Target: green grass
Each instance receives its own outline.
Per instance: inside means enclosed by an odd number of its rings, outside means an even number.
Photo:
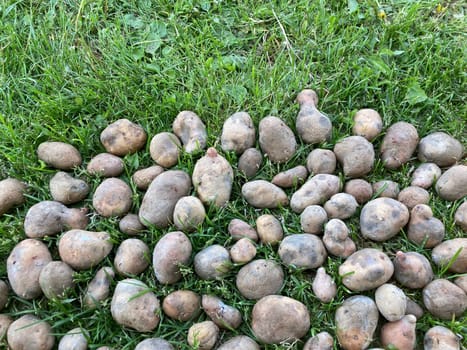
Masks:
[[[223,121],[236,111],[247,110],[257,124],[266,115],[280,116],[292,127],[299,108],[293,101],[302,88],[315,88],[320,99],[319,108],[332,119],[334,127],[333,139],[322,147],[331,148],[337,140],[351,133],[353,113],[362,107],[374,108],[383,116],[385,127],[397,121],[408,121],[416,126],[421,137],[437,129],[448,132],[467,146],[465,7],[460,1],[307,1],[152,1],[80,0],[18,1],[0,0],[0,179],[8,176],[20,178],[29,184],[28,203],[0,217],[0,260],[4,261],[15,244],[25,238],[22,223],[28,207],[41,200],[51,199],[47,183],[54,172],[38,160],[34,150],[45,140],[66,141],[78,147],[86,161],[104,150],[99,141],[99,134],[108,123],[120,118],[128,118],[142,125],[151,137],[158,132],[171,130],[171,124],[178,112],[185,109],[195,111],[207,125],[210,146],[218,146]],[[58,336],[79,325],[89,332],[90,350],[106,344],[130,350],[145,337],[162,336],[181,349],[188,349],[185,339],[190,323],[178,323],[163,316],[160,325],[154,332],[143,334],[120,328],[112,319],[107,301],[95,313],[81,309],[79,299],[97,268],[76,274],[77,286],[67,299],[59,301],[37,300],[27,302],[12,295],[6,312],[16,316],[32,312],[49,322]],[[156,282],[151,268],[140,276],[161,299],[171,291],[182,288],[219,295],[242,312],[245,321],[238,331],[220,333],[223,340],[235,334],[252,334],[248,325],[253,302],[243,299],[236,290],[234,279],[238,266],[224,280],[205,282],[197,279],[189,265],[181,282],[173,286],[162,286]],[[312,271],[301,271],[283,265],[287,277],[282,293],[305,302],[312,316],[310,336],[324,330],[334,335],[334,311],[351,293],[340,284],[336,299],[329,304],[321,304],[311,293]],[[230,245],[226,228],[230,219],[237,217],[252,222],[263,212],[247,208],[239,195],[244,178],[238,175],[231,202],[225,209],[209,211],[209,218],[198,233],[190,235],[195,251],[214,243]],[[447,203],[434,195],[430,203],[436,216],[445,222],[448,238],[464,235],[453,224],[453,212],[461,202]],[[442,324],[467,338],[466,318],[445,322],[426,314],[417,324],[419,348],[425,331],[433,325]],[[418,251],[429,257],[429,253],[400,236],[382,244],[361,241],[359,245],[382,247],[391,257],[398,249]],[[279,171],[304,162],[311,146],[301,146],[293,160],[281,166],[264,163],[258,178],[269,179]],[[387,171],[378,163],[369,181],[391,178],[405,187],[409,182],[410,165],[396,171]],[[126,238],[118,230],[117,220],[94,216],[88,230],[107,230],[117,242]],[[148,149],[126,157],[125,181],[137,169],[152,164]],[[299,216],[282,209],[270,211],[282,220],[287,233],[300,232]],[[150,228],[141,237],[152,249],[160,236],[169,231]],[[259,246],[258,256],[279,260],[275,247]],[[197,157],[183,155],[178,168],[191,172]],[[329,258],[325,267],[336,279],[339,259]],[[268,346],[264,349],[301,349],[301,342],[294,345]],[[45,240],[56,258],[57,236]],[[353,238],[358,239],[358,219],[350,220]],[[406,291],[420,303],[421,292]],[[0,278],[6,279],[6,265],[0,266]],[[228,154],[228,158],[236,168],[236,155]],[[101,265],[112,265],[112,254]],[[100,180],[88,178],[94,189]],[[76,175],[87,176],[83,169],[76,169]],[[135,198],[141,199],[143,194],[135,190]],[[89,197],[83,205],[92,207]],[[374,141],[377,150],[381,136]]]

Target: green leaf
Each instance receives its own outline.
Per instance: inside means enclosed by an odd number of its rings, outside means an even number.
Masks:
[[[123,18],[123,22],[134,29],[140,29],[144,27],[144,22],[141,18],[137,17],[133,14],[126,14]]]
[[[244,86],[240,85],[226,85],[224,89],[228,95],[235,99],[235,101],[239,104],[243,103],[248,93],[246,88]]]
[[[412,82],[409,86],[407,92],[405,96],[405,100],[411,105],[416,105],[414,104],[425,102],[428,98],[428,97],[425,92],[420,86],[417,82]]]
[[[390,74],[391,70],[389,66],[385,63],[381,57],[375,56],[373,56],[368,58],[368,61],[371,65],[377,72],[382,73],[387,75]]]
[[[359,5],[357,1],[358,0],[348,0],[348,8],[350,13],[353,13],[357,11],[359,7]]]
[[[162,41],[160,37],[157,33],[149,33],[146,40],[145,52],[152,55],[161,47],[162,43]]]

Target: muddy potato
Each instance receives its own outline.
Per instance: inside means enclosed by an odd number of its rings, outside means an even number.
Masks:
[[[162,308],[165,314],[169,317],[175,320],[184,322],[192,319],[196,317],[200,314],[201,310],[201,297],[193,291],[185,290],[179,290],[171,293],[165,297],[162,304]]]
[[[422,138],[419,143],[418,148],[418,157],[421,162],[431,162],[436,164],[441,167],[451,166],[457,162],[462,158],[464,151],[462,144],[457,140],[451,136],[443,132],[434,132]]]
[[[333,255],[343,258],[346,258],[352,254],[356,251],[356,246],[352,239],[348,236],[350,232],[347,226],[342,220],[338,219],[332,219],[326,224],[323,238],[323,242],[328,252]]]
[[[187,265],[189,263],[192,251],[192,246],[190,241],[184,233],[179,231],[166,233],[157,243],[153,252],[153,266],[156,278],[161,284],[172,284],[178,282],[182,277],[180,269],[183,265]]]
[[[202,306],[204,311],[215,324],[221,328],[230,330],[238,328],[242,322],[242,316],[239,310],[225,303],[219,298],[215,296],[209,295],[202,295]]]
[[[149,247],[142,241],[138,239],[130,238],[132,239],[127,239],[121,242],[119,246],[115,255],[114,261],[114,265],[115,269],[119,274],[124,275],[137,275],[145,271],[149,264],[150,258],[150,254]]]
[[[379,315],[375,302],[369,297],[360,295],[356,295],[346,299],[336,311],[335,315],[336,333],[339,343],[343,349],[347,350],[362,349],[366,349],[373,340],[373,336],[377,327]]]
[[[280,243],[278,251],[279,256],[285,265],[293,265],[299,268],[312,269],[322,266],[327,257],[327,253],[323,243],[320,238],[314,235],[305,233],[301,234],[294,234],[286,236]]]
[[[393,181],[389,180],[383,180],[377,182],[372,185],[374,195],[381,198],[385,197],[389,198],[396,199],[400,193],[399,184]]]
[[[242,187],[242,195],[248,203],[254,207],[259,208],[276,208],[280,206],[284,206],[288,205],[289,201],[285,192],[279,187],[267,181],[263,180],[253,180],[255,181],[246,182]]]
[[[445,228],[443,222],[434,217],[431,209],[428,205],[422,204],[418,204],[412,209],[407,231],[408,239],[417,244],[426,248],[433,248],[443,241],[445,233]]]
[[[308,340],[305,344],[303,350],[331,350],[333,349],[334,341],[332,337],[329,333],[324,331],[317,334],[313,337],[308,339]]]
[[[392,346],[399,350],[411,350],[415,349],[416,341],[416,324],[417,318],[413,315],[407,315],[399,320],[392,322],[387,323],[382,327],[381,332],[381,341],[383,346],[388,347]]]
[[[382,160],[386,168],[390,169],[394,169],[398,168],[409,161],[413,154],[419,141],[418,133],[415,127],[409,123],[405,122],[397,122],[388,128],[382,142],[380,150]]]
[[[255,142],[255,128],[252,120],[250,116],[247,112],[236,112],[224,121],[221,137],[221,146],[224,151],[233,151],[237,154],[242,154],[245,150],[254,146]]]
[[[110,178],[104,180],[96,189],[93,196],[93,206],[97,212],[99,214],[104,217],[122,216],[128,213],[132,205],[132,192],[130,186],[123,181],[117,178]]]
[[[345,219],[350,218],[356,211],[358,207],[358,204],[356,200],[352,195],[345,193],[337,193],[330,198],[324,205],[324,208],[327,213],[328,218],[332,218]]]
[[[197,253],[194,258],[194,268],[197,275],[202,279],[206,280],[210,280],[221,279],[227,274],[231,267],[232,263],[230,259],[230,255],[227,249],[222,246],[218,245],[211,245]]]
[[[8,287],[7,283],[2,280],[0,280],[0,311],[4,308],[8,301],[9,287]]]
[[[316,205],[311,205],[306,207],[300,215],[301,228],[305,233],[318,234],[323,233],[324,226],[328,219],[327,214],[323,207]]]
[[[373,248],[365,248],[357,251],[347,258],[343,264],[339,268],[339,275],[342,276],[342,283],[348,288],[353,291],[366,291],[376,288],[385,283],[390,279],[394,271],[394,267],[391,261],[385,253]]]
[[[449,329],[445,327],[441,326],[434,326],[428,330],[425,334],[423,344],[425,350],[460,350],[460,340],[458,336]]]
[[[450,201],[458,200],[467,195],[467,165],[458,165],[452,167],[442,174],[436,183],[435,187],[437,192],[441,198]]]
[[[82,230],[69,230],[60,239],[58,245],[58,250],[62,260],[76,270],[85,270],[100,263],[112,250],[113,244],[108,233],[104,232],[94,232]]]
[[[58,350],[88,350],[88,345],[87,339],[88,335],[80,328],[74,328],[66,333],[61,339],[58,345]]]
[[[411,182],[411,186],[417,186],[422,188],[427,189],[432,186],[435,181],[441,176],[442,172],[440,168],[436,164],[432,163],[424,163],[419,165],[417,169],[413,172]]]
[[[245,350],[260,350],[260,348],[258,344],[252,339],[246,336],[240,335],[241,336],[236,336],[230,339],[218,347],[217,350],[240,350],[238,349]]]
[[[355,178],[363,176],[367,174],[372,170],[375,158],[373,146],[368,140],[360,136],[350,136],[341,140],[335,145],[334,150],[337,159],[343,166],[344,175],[347,177]]]
[[[319,174],[332,174],[335,172],[337,161],[336,157],[333,151],[324,149],[315,149],[311,151],[307,157],[306,163],[306,167],[309,173],[314,175]]]
[[[125,215],[119,222],[119,230],[124,233],[128,235],[136,235],[140,233],[144,230],[144,226],[139,220],[139,219],[138,215],[129,213],[131,214],[129,214]]]
[[[52,259],[50,252],[45,244],[35,239],[27,239],[18,243],[13,249],[7,259],[7,271],[9,284],[14,292],[19,296],[25,299],[34,299],[42,294],[42,290],[39,283],[39,277],[42,270]]]
[[[467,275],[463,275],[458,277],[454,280],[454,283],[467,293]]]
[[[340,179],[337,176],[328,174],[319,174],[314,176],[302,185],[292,196],[290,202],[291,207],[294,212],[300,213],[307,207],[311,205],[315,205],[324,203],[333,195],[339,192],[341,187]]]
[[[403,291],[395,285],[391,284],[384,284],[376,289],[375,296],[375,301],[379,311],[385,318],[387,320],[391,322],[397,321],[406,315],[407,302],[407,298]]]
[[[276,294],[280,291],[284,282],[284,273],[280,265],[271,260],[259,259],[258,260],[254,260],[241,268],[236,277],[236,285],[241,295],[248,299],[259,299],[267,295]]]
[[[135,279],[125,279],[118,282],[113,295],[111,303],[111,313],[113,318],[119,325],[133,329],[139,332],[149,332],[155,329],[159,323],[160,319],[159,315],[160,307],[159,301],[157,297],[150,289],[147,285],[140,281]]]
[[[13,320],[10,316],[2,314],[0,314],[0,344],[3,344],[7,334],[7,331]]]
[[[432,252],[432,259],[435,264],[441,267],[443,267],[450,264],[448,270],[452,272],[459,273],[467,273],[467,238],[457,238],[445,241],[435,247]],[[458,254],[456,258],[454,257]]]
[[[196,197],[192,196],[186,196],[179,199],[176,204],[174,210],[173,217],[173,221],[176,227],[180,230],[189,232],[194,231],[197,227],[203,223],[206,216],[205,209],[202,202]]]
[[[334,298],[337,293],[337,287],[331,276],[327,274],[324,268],[320,267],[317,271],[316,275],[312,283],[312,290],[315,295],[321,302],[326,303],[330,302]]]
[[[90,190],[89,185],[84,181],[80,179],[73,177],[67,173],[63,172],[59,172],[54,175],[50,181],[49,185],[51,194],[53,199],[66,205],[76,203],[81,201],[86,198]]]
[[[54,235],[62,231],[69,229],[84,229],[87,225],[89,221],[86,209],[68,208],[61,203],[53,201],[42,201],[32,206],[26,214],[24,222],[24,230],[27,237],[34,238],[41,238],[47,236]]]
[[[288,188],[296,186],[303,183],[306,180],[308,173],[305,167],[300,165],[275,175],[271,181],[275,185],[284,188]]]
[[[164,228],[168,226],[173,217],[173,211],[178,200],[182,197],[189,195],[191,187],[191,180],[188,174],[180,170],[170,171],[164,172],[154,179],[143,198],[138,214],[141,222],[147,226],[152,224],[159,228]]]
[[[94,308],[98,306],[100,302],[104,301],[109,296],[110,292],[110,286],[115,276],[114,270],[110,267],[103,267],[98,270],[96,274],[87,287],[83,299],[83,305],[90,308]]]
[[[457,225],[465,232],[467,232],[467,201],[462,204],[457,209],[454,217],[456,225]]]
[[[365,138],[369,141],[373,140],[377,136],[381,133],[383,125],[382,123],[382,119],[379,113],[373,109],[367,108],[358,110],[354,116],[354,125],[352,129],[353,135],[361,136]]]
[[[229,223],[228,227],[228,231],[231,236],[234,240],[239,240],[243,238],[248,238],[255,242],[258,240],[258,236],[256,231],[251,225],[244,221],[239,219],[232,219]]]
[[[255,148],[249,148],[241,155],[238,161],[238,170],[243,173],[247,178],[251,178],[255,176],[261,166],[263,159],[261,152]]]
[[[200,151],[206,147],[207,135],[206,128],[204,124],[198,116],[194,112],[190,111],[181,111],[177,116],[174,121],[172,126],[174,134],[183,142],[184,148],[187,153],[192,153],[196,151]]]
[[[164,172],[164,168],[158,165],[154,165],[147,168],[144,168],[137,171],[133,174],[132,179],[138,189],[143,190],[147,190],[152,181],[158,176],[162,173]]]
[[[107,152],[119,156],[124,156],[128,154],[134,153],[141,149],[145,146],[147,138],[147,134],[141,126],[126,119],[120,119],[108,125],[100,134],[100,140]]]
[[[290,342],[303,337],[308,331],[310,327],[310,315],[306,306],[297,300],[285,296],[275,295],[269,295],[260,299],[253,308],[252,313],[252,319],[251,324],[252,330],[258,340],[267,344],[280,344],[281,342],[288,341]]]
[[[93,157],[88,164],[87,169],[88,173],[92,175],[96,175],[106,177],[116,177],[120,176],[123,172],[124,168],[124,164],[123,160],[119,157],[109,153],[102,153]]]
[[[373,194],[373,188],[371,184],[364,180],[360,179],[353,179],[345,183],[344,192],[349,194],[353,196],[356,200],[358,204],[363,204],[367,202],[372,198]]]
[[[10,350],[27,350],[31,349],[50,350],[54,347],[55,339],[51,326],[46,322],[32,315],[24,315],[13,322],[8,329],[7,334],[7,340]]]
[[[247,238],[242,238],[235,243],[230,249],[230,255],[233,262],[238,264],[242,264],[247,263],[254,259],[256,255],[257,251],[255,246],[251,240]]]
[[[259,124],[259,142],[262,152],[274,163],[282,163],[290,160],[295,153],[297,146],[296,140],[292,130],[279,118],[273,116],[269,116],[262,119]]]
[[[256,221],[256,227],[258,236],[261,242],[265,244],[273,244],[271,245],[278,244],[282,239],[284,234],[282,226],[280,222],[277,218],[270,214],[265,214],[258,217]]]
[[[49,299],[60,298],[65,296],[66,291],[73,288],[75,284],[73,278],[74,271],[70,266],[65,263],[61,261],[50,261],[41,271],[39,278],[39,283],[42,290],[45,296]]]
[[[12,178],[8,178],[0,181],[0,216],[2,215],[14,207],[23,204],[25,201],[24,194],[26,190],[26,185],[22,182],[16,179]]]
[[[38,146],[37,153],[39,159],[45,162],[48,166],[65,171],[70,170],[81,165],[82,163],[82,158],[78,150],[73,146],[69,144],[61,142],[43,142]]]
[[[365,204],[360,215],[360,227],[362,236],[369,239],[380,242],[385,241],[393,237],[406,225],[409,220],[409,212],[406,206],[399,202],[391,198],[377,198]]]
[[[413,289],[417,289],[425,287],[434,277],[433,271],[429,261],[422,255],[416,252],[409,252],[405,253],[398,250],[393,262],[394,268],[394,277],[402,286]]]
[[[201,350],[209,350],[213,349],[218,339],[219,335],[219,328],[214,322],[210,321],[203,321],[205,322],[195,323],[189,328],[187,340],[188,344],[192,347],[196,347],[196,349]]]
[[[420,187],[415,186],[411,186],[401,190],[398,196],[397,200],[406,206],[410,210],[419,204],[423,204],[427,205],[429,203],[430,195],[428,191]]]
[[[454,316],[458,318],[462,317],[467,308],[467,295],[463,290],[453,283],[445,279],[435,279],[426,286],[423,290],[423,302],[426,309],[434,316],[444,320],[451,320]]]
[[[174,347],[167,341],[161,338],[150,338],[142,341],[137,344],[134,350],[174,350]]]
[[[181,142],[175,134],[168,132],[162,132],[155,135],[152,139],[150,145],[150,154],[152,159],[159,165],[165,168],[170,168],[178,163],[178,159],[180,154],[181,146]]]

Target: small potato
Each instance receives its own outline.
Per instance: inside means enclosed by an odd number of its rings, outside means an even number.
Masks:
[[[406,314],[407,302],[407,298],[403,291],[395,285],[391,284],[384,284],[376,289],[375,296],[375,301],[379,311],[385,318],[387,320],[391,322],[397,321],[403,318]]]
[[[134,182],[138,189],[143,190],[147,190],[152,181],[158,176],[162,173],[164,172],[164,168],[158,165],[154,165],[147,168],[141,169],[135,172],[132,177],[133,182]]]
[[[226,248],[219,245],[211,245],[197,253],[194,258],[194,268],[197,275],[201,278],[205,280],[210,280],[221,279],[227,274],[230,269],[232,264],[230,259],[230,255]]]
[[[467,195],[467,165],[457,165],[450,168],[445,172],[441,176],[436,183],[436,191],[441,198],[445,200],[452,201],[458,200]]]
[[[211,321],[205,321],[203,322],[194,324],[189,328],[187,340],[188,344],[192,347],[194,347],[199,350],[209,350],[213,349],[218,339],[219,335],[219,329],[215,323]]]
[[[415,302],[408,298],[407,297],[406,315],[413,315],[418,319],[419,319],[423,316],[424,312],[423,308]]]
[[[377,136],[381,133],[383,125],[381,116],[378,112],[373,109],[365,108],[357,111],[354,117],[354,125],[352,131],[354,135],[365,137],[368,141],[372,141]]]
[[[256,255],[257,251],[255,246],[250,239],[246,238],[242,238],[233,245],[230,250],[230,255],[233,262],[238,264],[242,264],[247,263],[254,259]]]
[[[104,301],[109,296],[110,290],[110,286],[112,281],[115,276],[114,270],[110,267],[103,267],[99,269],[94,277],[87,287],[85,294],[83,298],[83,305],[89,308],[94,308],[98,306],[100,302]]]
[[[238,328],[242,322],[242,318],[241,314],[239,310],[231,306],[226,304],[219,298],[215,296],[209,295],[202,295],[202,306],[205,312],[214,323],[221,328],[232,330]]]
[[[131,238],[133,239],[127,239],[121,242],[119,246],[115,255],[114,261],[114,265],[115,269],[119,274],[124,275],[137,275],[141,273],[146,270],[149,265],[150,258],[150,254],[149,247],[142,240]]]
[[[323,242],[328,252],[333,255],[343,258],[346,258],[352,254],[356,251],[356,245],[349,236],[349,230],[346,224],[342,220],[338,219],[332,219],[326,224],[323,238]]]
[[[284,282],[284,274],[281,266],[272,260],[258,259],[259,260],[254,260],[241,268],[236,277],[236,285],[241,295],[248,299],[259,299],[267,295],[276,294],[280,291]]]
[[[398,168],[409,161],[413,154],[419,141],[418,133],[416,129],[412,124],[405,122],[398,122],[389,127],[387,130],[381,145],[380,153],[385,167],[389,169],[394,169]]]
[[[178,163],[178,159],[180,154],[181,145],[180,141],[176,135],[168,132],[162,132],[155,135],[152,139],[150,145],[150,153],[151,157],[156,163],[165,168],[170,168]]]
[[[440,168],[436,164],[432,163],[423,163],[414,171],[412,175],[411,186],[417,186],[422,188],[427,189],[432,186],[435,181],[440,177],[442,172]]]
[[[319,333],[313,337],[308,339],[308,340],[305,344],[303,350],[331,350],[333,349],[334,341],[331,335],[327,332],[321,332]]]
[[[451,320],[454,316],[458,318],[462,317],[467,308],[467,294],[460,288],[453,283],[445,279],[436,279],[423,288],[423,303],[427,310],[434,316],[444,320]]]
[[[162,308],[165,314],[172,319],[184,322],[188,321],[196,317],[200,314],[201,310],[201,297],[193,291],[185,290],[179,290],[171,293],[165,297],[163,301]]]
[[[247,238],[252,240],[256,242],[258,240],[258,236],[256,230],[250,225],[246,222],[242,220],[238,219],[232,219],[229,224],[228,227],[228,231],[234,240],[238,240],[243,238]]]
[[[51,326],[46,322],[32,315],[24,315],[13,322],[8,329],[7,336],[7,340],[9,347],[9,349],[14,350],[38,349],[43,350],[50,350],[54,347],[55,339]]]
[[[433,272],[429,261],[422,255],[416,252],[410,252],[404,253],[400,251],[397,253],[393,263],[394,267],[394,277],[402,286],[413,289],[417,289],[425,287],[433,278]]]
[[[217,350],[260,350],[260,348],[258,344],[252,339],[246,336],[240,335],[241,336],[236,336],[232,338],[218,347]]]
[[[92,158],[88,164],[87,169],[88,173],[92,175],[96,175],[106,177],[118,177],[123,173],[124,169],[124,163],[121,158],[109,153],[101,153]]]
[[[263,157],[260,151],[255,148],[250,148],[246,150],[240,157],[238,161],[238,170],[243,173],[247,178],[251,178],[255,176],[259,170],[263,161]]]
[[[54,176],[50,181],[49,185],[51,194],[53,199],[66,205],[67,205],[79,202],[86,198],[89,193],[90,189],[89,185],[84,181],[80,179],[75,178],[64,172],[57,172]]]
[[[282,189],[275,185],[271,183],[264,180],[253,180],[255,181],[246,182],[242,187],[242,195],[248,203],[254,207],[259,208],[275,208],[288,205],[289,202],[286,193]]]
[[[356,178],[366,175],[372,170],[375,158],[373,146],[368,140],[360,136],[349,136],[339,141],[334,147],[334,152],[338,161],[342,164],[345,177]]]
[[[204,222],[206,215],[205,209],[202,202],[196,197],[192,196],[186,196],[179,199],[176,204],[174,210],[173,217],[173,221],[175,225],[179,230],[188,232],[193,231],[200,225]]]
[[[0,311],[4,308],[8,301],[9,288],[7,284],[2,280],[0,280]]]
[[[7,334],[7,331],[13,320],[10,316],[2,314],[0,314],[0,344],[2,344],[6,341],[5,340]]]
[[[48,166],[65,171],[70,170],[81,165],[82,163],[82,158],[78,150],[73,146],[69,144],[61,142],[43,142],[38,146],[37,153],[39,159],[45,162]]]
[[[433,213],[430,207],[424,204],[417,204],[411,211],[410,220],[408,224],[407,235],[409,239],[417,244],[426,248],[433,248],[443,241],[445,233],[445,228],[443,223],[438,219],[433,217]]]
[[[393,181],[389,180],[384,180],[376,182],[372,185],[375,196],[381,198],[388,198],[397,199],[398,196],[400,191],[399,186],[399,184]]]
[[[337,193],[330,198],[324,205],[324,208],[329,218],[333,218],[344,219],[350,218],[356,211],[358,207],[358,204],[356,200],[352,195],[345,193]]]
[[[87,333],[80,328],[74,328],[66,333],[59,342],[58,346],[58,350],[88,350]]]
[[[72,268],[64,262],[60,261],[50,261],[41,271],[39,278],[39,283],[42,290],[45,296],[49,299],[60,298],[66,296],[66,291],[73,288],[75,284],[74,285],[73,276],[74,272]]]
[[[163,339],[159,338],[150,338],[144,340],[140,342],[136,345],[135,350],[174,350],[174,347],[167,341]]]
[[[392,322],[387,323],[382,327],[381,332],[381,341],[383,346],[387,347],[391,346],[399,350],[414,350],[416,343],[416,324],[417,318],[413,315],[405,315],[402,319]]]
[[[255,142],[255,128],[252,120],[250,116],[247,112],[236,112],[224,121],[221,137],[221,146],[224,151],[233,151],[237,154],[242,154],[245,150],[254,146]]]
[[[144,230],[144,226],[139,220],[139,219],[138,215],[129,213],[131,214],[129,214],[125,215],[119,222],[119,230],[124,233],[128,235],[136,235],[140,233]]]
[[[128,213],[132,205],[132,196],[133,194],[131,188],[124,181],[117,178],[110,178],[104,180],[96,189],[93,196],[93,206],[97,212],[99,214],[104,217],[110,217],[115,216],[119,217]]]
[[[333,151],[324,149],[315,149],[311,151],[307,157],[306,163],[306,167],[309,173],[313,175],[320,174],[334,174],[336,167],[337,160],[335,155]]]
[[[139,125],[134,123],[127,119],[119,119],[106,127],[100,134],[100,140],[107,152],[119,156],[123,156],[134,153],[141,149],[146,145],[147,135],[143,128]]]
[[[425,334],[423,343],[425,350],[460,350],[460,340],[458,336],[450,330],[442,326],[434,326],[428,330]]]
[[[457,140],[451,136],[443,132],[434,132],[422,138],[419,143],[418,148],[418,157],[421,162],[431,162],[436,164],[441,167],[452,166],[462,158],[464,151],[462,144]]]
[[[467,293],[467,274],[456,278],[454,281],[454,283]]]
[[[12,208],[19,205],[23,204],[26,200],[24,196],[26,189],[26,185],[22,182],[16,179],[12,178],[8,178],[0,181],[0,216],[7,212]]]
[[[344,192],[354,196],[358,204],[363,204],[367,202],[372,198],[373,194],[373,188],[371,184],[364,180],[360,179],[353,179],[345,183]]]
[[[199,117],[195,113],[191,111],[183,111],[178,114],[173,123],[173,131],[176,136],[183,142],[184,148],[187,153],[191,153],[202,150],[206,147],[207,137],[206,127]]]
[[[297,166],[295,167],[280,173],[273,177],[271,181],[274,185],[284,188],[288,188],[296,186],[303,183],[306,179],[308,175],[307,169],[303,166]]]
[[[312,283],[312,290],[315,295],[321,302],[326,303],[330,302],[337,294],[337,287],[331,276],[327,274],[324,268],[320,267],[317,271],[316,275]]]
[[[448,270],[452,272],[459,273],[467,273],[467,238],[457,238],[448,240],[443,242],[435,247],[432,251],[432,259],[435,264],[441,267],[443,267],[449,264]]]
[[[295,153],[297,147],[297,143],[294,135],[291,129],[279,118],[273,116],[269,116],[261,119],[259,126],[259,142],[262,152],[274,163],[282,163],[290,160]]]
[[[301,227],[304,232],[314,234],[319,234],[323,232],[324,226],[328,219],[327,214],[323,207],[316,205],[310,205],[301,213],[300,217]]]
[[[268,214],[265,214],[258,217],[256,221],[257,232],[260,240],[263,244],[273,244],[271,245],[278,244],[282,239],[284,234],[282,226],[279,220],[272,215]]]
[[[467,201],[462,204],[457,209],[454,217],[456,225],[457,225],[465,232],[467,232]]]
[[[285,237],[280,244],[278,251],[278,253],[282,261],[286,265],[293,265],[299,268],[310,269],[317,268],[323,265],[327,257],[327,253],[323,243],[320,238],[314,235],[313,234],[302,234],[293,234]]]
[[[419,204],[423,204],[427,205],[429,203],[430,195],[428,191],[420,187],[415,186],[411,186],[402,190],[398,195],[397,200],[406,206],[410,210]]]
[[[302,187],[295,192],[292,196],[290,203],[292,210],[297,213],[301,213],[307,206],[321,204],[328,200],[333,195],[339,192],[341,187],[340,179],[337,176],[328,174],[319,174],[314,176],[302,185]]]

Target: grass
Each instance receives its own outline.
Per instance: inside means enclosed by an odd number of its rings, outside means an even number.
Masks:
[[[0,178],[17,177],[29,183],[28,202],[0,218],[0,257],[3,262],[15,244],[24,238],[22,223],[28,207],[41,200],[49,199],[48,182],[54,171],[38,161],[35,150],[45,140],[66,141],[78,147],[86,161],[104,150],[99,141],[99,133],[109,123],[119,118],[128,118],[141,124],[150,136],[171,129],[171,123],[180,110],[194,110],[208,126],[209,145],[218,146],[223,120],[236,111],[247,110],[257,124],[265,115],[277,115],[293,127],[298,110],[293,100],[302,88],[314,88],[320,97],[319,108],[332,118],[334,129],[332,140],[321,147],[332,148],[335,142],[351,132],[353,114],[360,108],[374,108],[383,116],[385,127],[397,121],[408,121],[416,126],[421,137],[437,129],[448,132],[467,146],[465,6],[460,2],[394,0],[390,1],[210,1],[181,0],[177,1],[74,0],[22,1],[0,0]],[[97,268],[76,274],[77,286],[67,299],[51,301],[41,299],[26,301],[12,295],[6,311],[14,316],[32,312],[49,322],[58,337],[74,327],[82,327],[89,332],[89,349],[111,345],[130,350],[145,337],[162,336],[181,349],[188,349],[185,339],[190,323],[175,322],[163,316],[159,327],[153,333],[141,334],[119,327],[111,318],[108,301],[94,312],[81,310],[79,299]],[[222,341],[236,334],[252,334],[249,323],[253,302],[243,299],[236,290],[234,279],[238,266],[224,280],[207,282],[196,279],[191,266],[187,266],[181,282],[171,287],[157,284],[151,269],[138,276],[161,298],[177,288],[219,295],[242,312],[245,322],[236,332],[221,332]],[[333,302],[323,305],[311,293],[312,271],[302,271],[283,266],[287,278],[281,293],[305,302],[313,318],[309,336],[325,330],[335,335],[334,311],[351,292],[341,285]],[[239,174],[233,190],[232,201],[225,209],[209,211],[209,220],[191,237],[195,251],[214,243],[228,246],[230,242],[226,229],[229,220],[236,217],[252,222],[263,212],[247,207],[239,194],[244,179]],[[445,202],[433,195],[430,203],[436,215],[444,221],[449,239],[464,235],[453,223],[453,213],[461,202]],[[422,346],[423,333],[432,325],[444,325],[467,339],[466,318],[443,322],[427,314],[417,324],[418,348]],[[382,247],[391,257],[398,250],[416,250],[429,257],[430,253],[400,236],[382,244],[359,241],[360,245]],[[264,164],[257,178],[269,179],[279,171],[304,162],[311,146],[300,146],[296,156],[285,165]],[[368,179],[374,181],[390,178],[405,186],[409,183],[411,166],[388,172],[378,163]],[[126,238],[118,230],[117,220],[93,216],[88,230],[107,230],[117,242]],[[152,164],[148,149],[125,158],[125,181],[137,169]],[[286,233],[300,232],[299,217],[285,209],[270,211],[282,220]],[[152,249],[164,231],[150,228],[140,236]],[[178,168],[191,172],[198,156],[183,155]],[[259,246],[257,256],[279,260],[275,247]],[[338,279],[339,259],[329,258],[326,264],[327,271]],[[302,349],[299,342],[291,345],[266,346],[265,349]],[[57,236],[45,240],[56,258]],[[349,221],[353,237],[358,240],[358,219]],[[421,302],[421,291],[407,291],[414,300]],[[135,190],[135,212],[143,194]],[[235,169],[237,157],[228,153],[227,157]],[[0,278],[6,279],[6,265],[0,266]],[[437,274],[450,279],[455,277],[436,269]],[[87,177],[84,169],[77,169],[74,174]],[[109,256],[101,265],[111,265],[113,256]],[[95,189],[100,179],[88,178]],[[89,197],[83,205],[92,208]],[[378,148],[382,135],[373,142]]]

